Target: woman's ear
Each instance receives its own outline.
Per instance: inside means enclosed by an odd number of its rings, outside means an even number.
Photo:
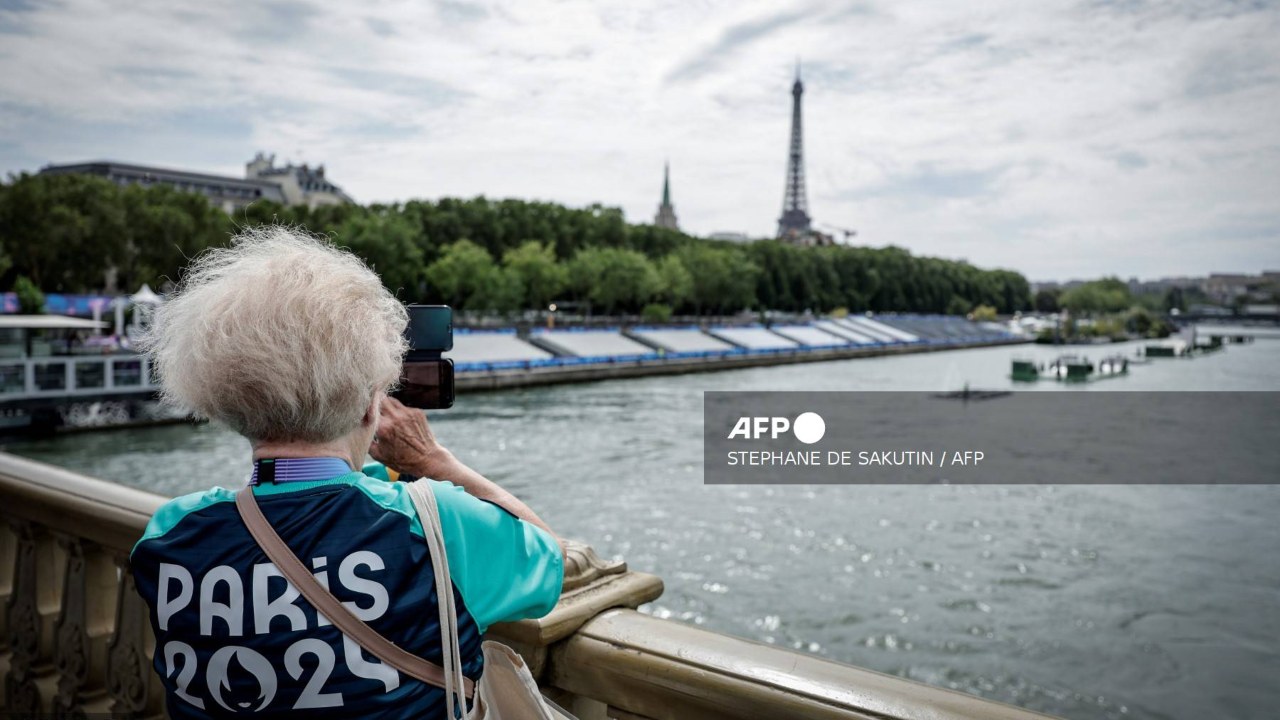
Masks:
[[[385,393],[381,391],[375,393],[361,420],[361,425],[367,427],[371,426],[376,427],[380,414],[381,403]]]

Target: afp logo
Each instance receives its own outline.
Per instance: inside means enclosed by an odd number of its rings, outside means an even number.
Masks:
[[[814,444],[821,440],[825,433],[825,420],[815,412],[805,412],[797,416],[793,421],[786,417],[774,416],[743,416],[738,419],[727,438],[756,440],[765,438],[776,439],[790,430],[801,443]]]

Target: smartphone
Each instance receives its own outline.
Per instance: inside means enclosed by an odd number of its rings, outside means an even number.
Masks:
[[[452,321],[452,311],[449,306],[439,305],[407,305],[409,320],[405,333],[409,343],[409,357],[439,357],[440,353],[452,350],[453,346]]]
[[[409,320],[405,333],[409,348],[403,366],[398,389],[391,395],[407,406],[424,409],[443,409],[453,406],[455,390],[453,361],[441,356],[453,347],[451,307],[440,305],[407,305]]]
[[[445,409],[453,406],[455,386],[454,382],[453,361],[447,358],[437,358],[419,361],[406,360],[403,367],[398,389],[391,395],[407,406],[422,409]]]

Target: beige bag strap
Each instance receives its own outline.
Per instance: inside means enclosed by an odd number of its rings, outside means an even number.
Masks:
[[[435,493],[429,487],[430,479],[421,479],[415,482],[406,482],[407,490],[423,528],[423,533],[431,557],[437,589],[437,602],[440,619],[443,664],[448,713],[450,717],[459,717],[455,712],[455,700],[464,687],[461,683],[466,680],[462,670],[460,644],[452,582]],[[441,593],[440,588],[447,589]]]
[[[573,716],[556,707],[542,695],[523,660],[512,649],[493,641],[484,641],[482,645],[486,672],[476,687],[476,702],[472,712],[455,716],[453,708],[449,709],[450,717],[491,718],[498,720],[575,720]],[[436,574],[437,587],[451,588],[450,573],[438,502],[429,479],[407,483],[407,489],[421,522]],[[457,609],[451,590],[439,600],[442,627],[448,627],[450,639],[445,645],[450,650],[445,656],[444,668],[447,681],[452,687],[459,688],[457,681],[463,678],[459,647]],[[449,691],[449,698],[456,697]]]
[[[322,614],[345,635],[390,666],[418,680],[449,691],[443,668],[394,644],[357,617],[321,585],[278,535],[262,513],[250,486],[236,493],[236,506],[249,531],[263,551],[292,585]],[[475,690],[473,680],[462,677],[464,692],[467,698],[473,697]],[[438,589],[438,595],[452,595],[452,587]],[[443,636],[449,629],[441,626]],[[442,637],[442,644],[450,641]]]

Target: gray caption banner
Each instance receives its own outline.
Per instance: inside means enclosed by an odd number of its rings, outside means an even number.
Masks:
[[[707,484],[1169,484],[1266,484],[1280,482],[1280,392],[1011,392],[983,399],[965,399],[924,392],[708,392],[704,396],[704,479]]]

